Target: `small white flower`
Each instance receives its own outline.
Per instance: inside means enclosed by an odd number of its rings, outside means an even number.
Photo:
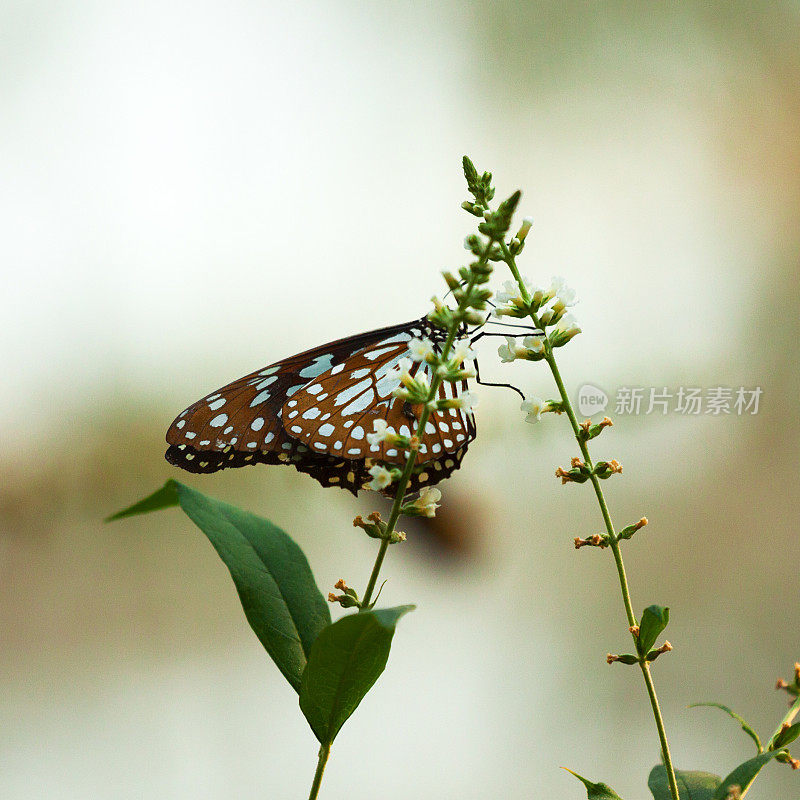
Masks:
[[[556,296],[556,301],[561,303],[566,307],[570,307],[575,305],[578,302],[575,290],[564,284],[558,292]]]
[[[385,378],[392,380],[396,380],[405,385],[408,385],[408,382],[412,380],[410,374],[410,370],[412,366],[412,361],[407,356],[400,359],[397,368],[387,371]]]
[[[496,300],[500,303],[523,303],[520,287],[516,281],[505,281],[503,285],[505,290],[496,293]],[[523,283],[528,291],[529,295],[533,292],[534,288],[530,281],[526,277],[522,276]]]
[[[533,219],[530,217],[524,217],[521,226],[518,231],[515,237],[517,239],[521,242],[525,239],[533,224]]]
[[[453,358],[460,364],[466,360],[472,360],[476,357],[475,352],[471,349],[469,339],[460,339],[455,344],[453,348]]]
[[[431,517],[435,517],[435,511],[439,506],[438,502],[442,496],[440,491],[433,487],[424,487],[420,492],[419,497],[412,503],[413,507],[419,509],[421,516]]]
[[[521,404],[520,409],[527,414],[526,422],[534,424],[541,420],[541,414],[549,410],[549,403],[537,397],[532,397]]]
[[[555,299],[555,303],[563,307],[569,307],[573,306],[577,303],[577,299],[575,290],[568,286],[564,278],[560,276],[553,276],[551,280],[550,286],[546,293],[546,300]]]
[[[468,413],[472,413],[478,402],[478,397],[475,393],[467,391],[462,394],[457,398],[458,402],[458,406]]]
[[[523,339],[523,345],[531,351],[538,355],[544,352],[543,338],[536,336],[528,336]]]
[[[429,380],[427,372],[423,370],[419,370],[415,376],[415,380],[419,389],[423,392],[429,392],[430,386]]]
[[[507,345],[501,345],[498,349],[498,353],[503,363],[509,363],[515,360],[517,356],[518,347],[515,338],[511,336],[506,336]]]
[[[548,308],[539,314],[539,321],[542,326],[546,326],[550,324],[554,316],[554,312],[552,308]]]
[[[426,338],[422,339],[416,338],[412,338],[408,345],[408,350],[410,351],[412,360],[417,362],[430,361],[435,357],[435,354],[432,342]]]
[[[369,473],[372,477],[372,481],[367,486],[367,488],[377,491],[381,491],[391,485],[392,481],[392,476],[390,471],[384,467],[379,465],[376,465],[369,469]]]
[[[394,442],[397,435],[394,428],[390,427],[384,419],[375,419],[373,422],[374,433],[366,433],[366,439],[371,446],[379,445],[384,442]]]
[[[581,332],[581,330],[575,318],[572,314],[565,314],[559,321],[556,327],[557,331],[564,334],[570,334],[573,336]]]

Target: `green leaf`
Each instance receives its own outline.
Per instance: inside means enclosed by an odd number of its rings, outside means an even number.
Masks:
[[[106,518],[104,521],[109,522],[131,516],[148,513],[154,511],[178,505],[179,504],[178,491],[179,484],[173,480],[168,480],[161,488],[142,500]]]
[[[282,530],[267,520],[206,496],[183,484],[171,480],[151,496],[114,516],[116,518],[163,508],[179,503],[182,509],[209,539],[231,574],[248,622],[269,655],[294,689],[299,692],[303,673],[314,642],[320,632],[330,625],[330,612],[327,603],[317,587],[307,560],[299,546]]]
[[[416,607],[407,605],[394,608],[364,612],[343,617],[320,633],[312,648],[302,679],[300,694],[300,707],[321,744],[330,744],[344,723],[354,711],[385,668],[396,624],[399,618]]]
[[[770,749],[774,750],[787,746],[800,737],[800,723],[795,723],[795,724],[779,732],[775,737],[771,745]]]
[[[676,771],[675,775],[678,787],[680,800],[711,800],[720,783],[720,777],[711,773],[696,771]],[[672,800],[669,784],[665,767],[659,764],[652,769],[648,779],[648,787],[656,800]]]
[[[640,653],[646,653],[652,648],[661,632],[666,628],[669,620],[669,608],[656,605],[652,605],[644,610],[639,625],[639,629],[638,641]]]
[[[593,783],[572,770],[564,768],[584,784],[587,790],[587,796],[588,800],[623,800],[611,787],[604,783]]]
[[[702,702],[689,705],[689,708],[700,707],[709,707],[718,708],[740,723],[743,731],[753,739],[757,747],[757,752],[761,753],[763,749],[759,736],[749,723],[745,719],[728,707],[722,704],[711,702]]]
[[[743,793],[753,782],[763,766],[778,755],[779,751],[769,751],[760,754],[739,765],[723,779],[711,800],[725,800],[729,792],[729,787],[733,785],[739,785]]]

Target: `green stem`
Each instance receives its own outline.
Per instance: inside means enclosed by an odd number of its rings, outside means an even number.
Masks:
[[[309,796],[309,800],[317,800],[324,771],[329,757],[331,746],[330,744],[324,744],[320,747],[317,767]]]
[[[389,540],[400,516],[405,495],[417,458],[417,450],[411,450],[398,482],[393,503],[387,523],[385,537],[381,543],[371,575],[361,603],[360,611],[369,610],[369,606],[389,544]],[[464,313],[468,308],[470,296],[477,282],[473,272],[464,291],[464,296],[458,307],[441,351],[440,359],[445,362],[455,340]],[[434,372],[432,377],[429,394],[421,412],[416,431],[417,438],[421,439],[431,412],[429,405],[436,397],[442,381],[442,377]],[[495,242],[494,238],[489,240],[478,261],[479,267],[487,263],[489,255]]]
[[[545,357],[561,397],[562,406],[568,417],[575,437],[585,462],[591,473],[590,479],[596,496],[607,532],[607,540],[613,554],[618,575],[621,592],[629,627],[633,628],[637,623],[632,604],[629,587],[619,542],[598,477],[594,473],[593,465],[586,442],[581,435],[581,430],[555,360],[549,341],[545,338]],[[660,741],[663,759],[673,800],[680,800],[679,794],[663,719],[648,661],[641,661],[640,665],[650,702]],[[531,300],[513,256],[503,240],[499,244],[504,260],[518,284],[523,300],[529,304]],[[530,316],[535,326],[540,330],[544,330],[536,314],[532,312]],[[636,637],[632,630],[632,636],[636,642]]]

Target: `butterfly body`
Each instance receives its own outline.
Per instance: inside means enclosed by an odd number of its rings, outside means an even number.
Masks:
[[[355,493],[369,481],[368,471],[374,461],[402,466],[408,454],[385,443],[370,445],[365,437],[372,432],[374,420],[384,419],[398,433],[409,436],[415,433],[422,406],[414,407],[391,394],[399,384],[396,369],[401,359],[409,356],[408,343],[415,338],[427,338],[440,351],[446,334],[424,318],[344,338],[300,353],[245,376],[193,403],[174,420],[167,433],[167,461],[191,472],[205,473],[257,463],[291,465],[327,486],[339,486]],[[417,462],[419,466],[410,483],[411,491],[437,483],[457,469],[470,441],[476,436],[472,413],[453,408],[433,412],[421,439]],[[456,384],[442,383],[438,397],[450,398],[467,389],[466,380]],[[428,364],[414,364],[413,372],[424,371],[431,378]]]

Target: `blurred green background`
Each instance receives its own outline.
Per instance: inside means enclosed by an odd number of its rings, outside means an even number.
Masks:
[[[298,539],[325,591],[340,577],[363,589],[376,548],[349,525],[353,515],[374,510],[373,496],[351,499],[290,470],[260,467],[205,477],[183,477],[163,461],[164,431],[175,414],[203,393],[288,354],[340,336],[422,315],[441,286],[438,270],[464,263],[461,153],[495,174],[501,196],[523,188],[522,211],[536,220],[521,264],[536,282],[562,273],[579,292],[583,334],[561,353],[570,392],[589,381],[613,396],[621,386],[763,387],[758,415],[626,415],[593,446],[595,456],[620,459],[626,473],[605,485],[619,527],[647,514],[652,524],[625,548],[637,612],[654,601],[671,606],[673,652],[654,668],[677,765],[725,773],[751,751],[735,722],[687,703],[713,699],[735,707],[767,735],[785,710],[773,682],[799,659],[797,366],[800,214],[800,12],[796,3],[359,2],[6,2],[0,3],[0,252],[3,284],[0,504],[0,798],[305,798],[317,750],[290,690],[248,629],[227,573],[203,536],[175,511],[105,527],[100,519],[173,477],[268,516]],[[445,492],[443,514],[389,554],[382,604],[417,602],[419,610],[401,622],[387,672],[337,739],[323,788],[324,798],[519,798],[584,796],[562,765],[611,784],[626,798],[640,798],[659,750],[643,686],[634,670],[605,665],[604,654],[629,645],[609,552],[572,549],[571,537],[596,533],[602,523],[587,487],[560,487],[552,473],[575,453],[563,418],[526,426],[510,391],[483,389],[477,416],[480,435]],[[554,394],[544,367],[499,364],[485,341],[480,348],[487,379],[513,380],[528,393]],[[750,797],[800,798],[798,774],[770,764]]]

